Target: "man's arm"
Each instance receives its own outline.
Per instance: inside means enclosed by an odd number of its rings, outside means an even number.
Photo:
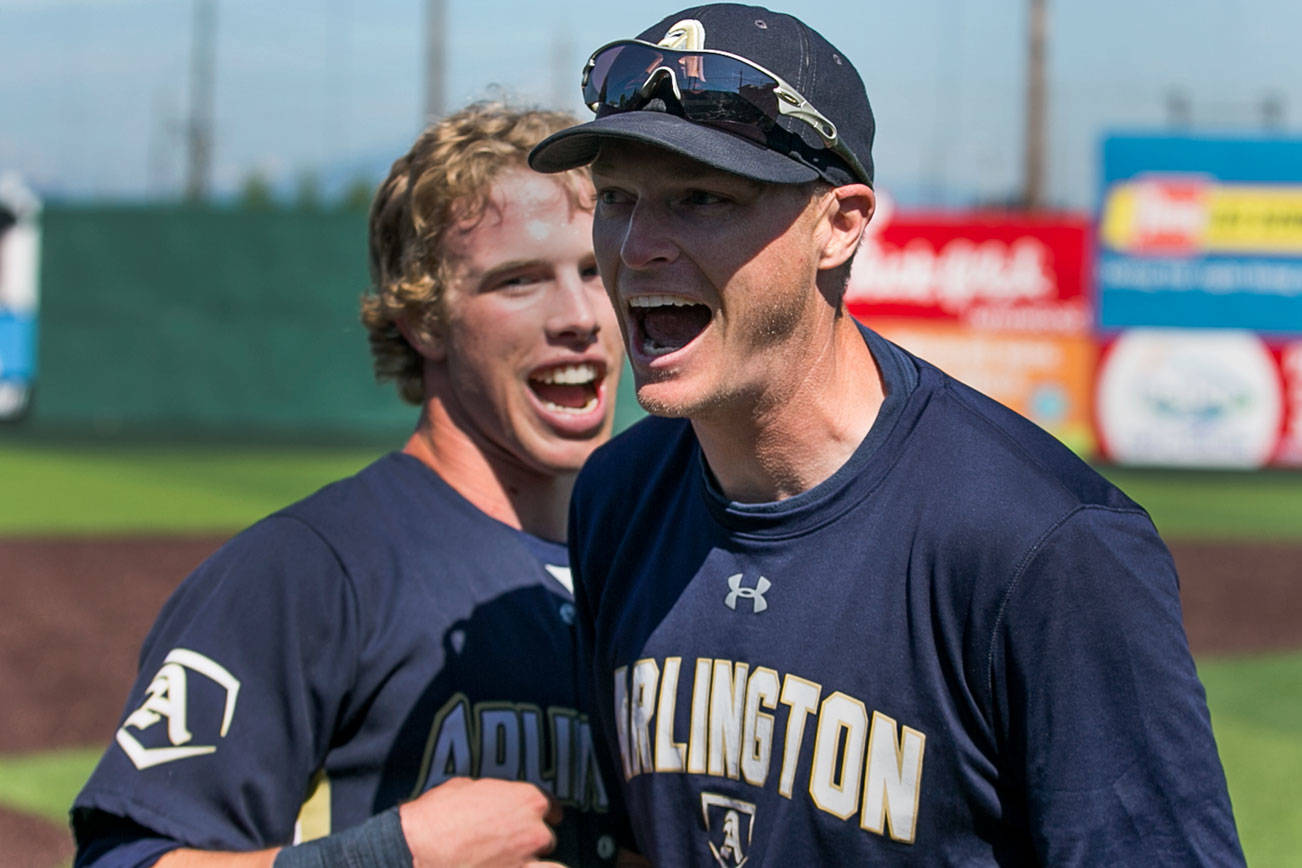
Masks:
[[[275,848],[253,852],[211,852],[183,848],[166,853],[154,864],[159,868],[271,868],[281,848]]]
[[[1011,588],[990,651],[990,676],[1007,788],[1022,795],[1010,808],[1024,814],[1035,848],[1044,864],[1244,864],[1205,701],[1182,626],[1177,581],[1171,558],[1145,515],[1125,510],[1090,508],[1078,510],[1044,538]]]
[[[414,866],[532,866],[557,864],[536,861],[554,849],[557,840],[551,826],[561,820],[561,806],[532,783],[485,779],[455,778],[399,807],[401,834]],[[334,864],[332,845],[339,842],[340,834],[299,846],[315,848],[312,854],[293,852],[299,848],[274,848],[244,852],[221,852],[182,848],[168,852],[155,863],[158,868],[270,868],[280,861],[288,864],[309,863]],[[95,861],[83,864],[102,867],[122,865],[111,850]],[[374,868],[390,868],[377,862]],[[351,860],[349,865],[366,865]],[[372,834],[392,834],[386,830]]]

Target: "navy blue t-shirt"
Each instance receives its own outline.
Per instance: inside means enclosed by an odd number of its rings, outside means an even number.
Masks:
[[[1183,631],[1174,565],[1145,512],[1035,425],[864,329],[887,390],[884,405],[863,444],[834,476],[799,496],[766,505],[729,502],[714,483],[689,422],[649,418],[596,452],[582,472],[572,501],[571,552],[594,726],[614,799],[629,818],[624,843],[660,865],[821,864],[1242,864],[1242,859],[1205,703]]]
[[[178,844],[202,849],[248,850],[305,840],[346,829],[451,777],[463,775],[534,781],[566,805],[556,858],[572,863],[596,863],[613,856],[613,839],[604,832],[606,796],[596,771],[587,719],[576,710],[572,597],[566,548],[510,528],[482,513],[415,458],[397,452],[254,525],[231,540],[189,576],[167,602],[143,646],[140,669],[116,737],[74,805],[74,827],[83,843],[129,841],[108,863],[155,856]]]

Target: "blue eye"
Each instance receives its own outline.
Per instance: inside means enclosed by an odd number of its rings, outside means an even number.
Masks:
[[[690,190],[685,197],[688,204],[699,206],[704,206],[718,204],[725,202],[725,198],[717,194],[704,190]]]

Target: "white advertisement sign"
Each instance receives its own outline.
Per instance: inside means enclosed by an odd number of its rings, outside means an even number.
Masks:
[[[1201,467],[1256,468],[1269,463],[1275,451],[1284,422],[1284,398],[1279,368],[1266,344],[1258,336],[1246,331],[1140,329],[1123,333],[1104,353],[1098,378],[1096,417],[1104,453],[1117,463]]]

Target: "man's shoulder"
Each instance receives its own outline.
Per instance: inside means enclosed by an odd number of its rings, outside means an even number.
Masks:
[[[377,459],[354,474],[328,483],[316,491],[286,506],[272,514],[269,518],[291,518],[322,530],[338,525],[350,525],[381,520],[376,509],[391,501],[401,481],[411,473],[398,453],[391,453]]]
[[[379,458],[352,475],[335,481],[272,514],[263,522],[296,522],[308,528],[331,546],[340,549],[381,545],[387,547],[410,540],[434,541],[444,537],[427,533],[431,526],[455,526],[461,531],[471,533],[470,525],[481,527],[494,525],[492,521],[417,459],[404,453],[392,452]]]
[[[931,384],[931,400],[924,416],[926,423],[913,430],[919,446],[926,448],[926,460],[939,462],[954,473],[953,480],[959,487],[965,484],[1018,490],[1028,504],[1058,502],[1065,511],[1084,505],[1139,511],[1140,507],[1058,439],[1022,415],[986,395],[922,361],[924,380]]]
[[[277,588],[314,587],[333,581],[354,582],[365,564],[393,562],[393,548],[405,546],[404,540],[413,537],[400,527],[404,509],[410,509],[411,494],[403,495],[403,480],[412,473],[395,454],[381,457],[356,473],[329,483],[315,492],[268,515],[235,535],[204,561],[181,586],[184,591],[215,587],[259,589],[274,594]]]

